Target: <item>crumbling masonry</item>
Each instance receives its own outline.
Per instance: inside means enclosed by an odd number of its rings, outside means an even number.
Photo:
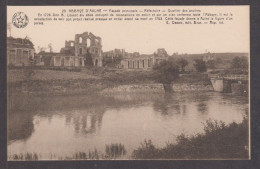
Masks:
[[[84,32],[84,33],[75,35],[75,40],[73,41],[65,41],[65,47],[60,50],[60,54],[54,56],[54,66],[84,66],[89,63],[85,63],[87,55],[90,55],[92,58],[93,66],[100,67],[102,67],[102,43],[101,38],[92,34],[93,33]]]

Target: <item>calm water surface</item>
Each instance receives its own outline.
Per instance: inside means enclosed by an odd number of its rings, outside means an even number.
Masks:
[[[159,147],[165,146],[166,142],[175,142],[177,136],[183,133],[187,135],[192,135],[203,132],[203,124],[209,119],[222,121],[228,124],[232,122],[241,122],[245,114],[248,110],[248,99],[245,97],[212,92],[187,92],[185,93],[175,93],[171,95],[157,94],[140,94],[104,96],[64,96],[48,97],[20,96],[10,97],[8,104],[8,155],[32,152],[40,154],[42,159],[49,159],[51,154],[55,154],[58,157],[63,158],[67,156],[71,156],[77,152],[87,152],[96,148],[99,152],[104,152],[105,146],[114,143],[120,143],[124,145],[129,156],[134,149],[139,147],[142,141],[151,139],[154,144]]]

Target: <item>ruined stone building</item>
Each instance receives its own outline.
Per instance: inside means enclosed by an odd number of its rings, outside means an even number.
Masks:
[[[131,53],[127,52],[123,49],[115,49],[110,51],[104,52],[103,53],[103,62],[104,66],[120,68],[123,68],[122,62],[123,63],[125,62],[120,60],[126,60],[131,58],[132,59],[140,57],[140,53],[139,52],[135,52]]]
[[[7,37],[7,65],[22,66],[27,66],[31,64],[33,59],[34,59],[34,55],[35,51],[33,43],[28,39],[16,38],[11,37]]]
[[[76,34],[75,37],[74,41],[65,41],[65,47],[63,47],[60,51],[60,53],[53,56],[53,65],[56,66],[84,66],[89,63],[85,63],[87,54],[88,55],[90,55],[92,59],[92,65],[98,67],[102,67],[102,43],[101,38],[92,34],[92,33],[85,32],[81,34]]]
[[[104,52],[103,53],[103,58],[108,58],[113,59],[117,57],[125,57],[127,53],[124,49],[115,49],[110,51]]]
[[[139,52],[135,52],[131,53],[126,52],[125,55],[127,57],[139,57],[140,55],[140,53]]]
[[[124,49],[116,49],[108,51],[102,53],[103,61],[103,65],[104,67],[108,67],[119,68],[120,66],[120,60],[121,62],[122,58],[124,58],[126,53]]]
[[[128,57],[124,58],[121,62],[122,66],[122,68],[127,69],[147,69],[152,68],[154,60],[154,55],[140,55],[142,56],[134,57]]]
[[[36,66],[53,66],[54,64],[54,57],[58,56],[61,53],[48,52],[43,51],[39,52],[39,53],[35,55],[35,60],[34,58]]]
[[[148,70],[152,68],[155,64],[160,62],[163,60],[168,60],[168,56],[169,57],[165,49],[158,49],[154,54],[146,55],[142,54],[141,56],[138,52],[138,55],[129,55],[122,60],[121,63],[123,69],[129,69],[127,70],[134,69],[141,69]]]

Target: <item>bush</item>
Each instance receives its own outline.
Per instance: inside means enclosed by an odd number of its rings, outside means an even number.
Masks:
[[[159,63],[160,64],[155,64],[153,68],[155,76],[155,78],[159,83],[163,83],[164,88],[165,92],[171,93],[172,91],[173,93],[172,85],[171,85],[173,81],[179,78],[179,66],[172,60],[164,60]]]
[[[198,72],[206,72],[206,70],[207,70],[205,61],[204,61],[201,59],[195,59],[195,63],[194,66]]]
[[[116,67],[119,63],[120,65],[120,63],[123,58],[124,57],[120,55],[118,56],[113,57],[115,58],[108,57],[104,57],[103,60],[103,66],[106,67]]]
[[[237,57],[239,56],[235,57],[236,58],[232,59],[231,65],[231,68],[238,69],[248,69],[248,58],[244,56],[242,57]]]
[[[155,72],[157,81],[164,84],[171,84],[174,80],[178,79],[179,75],[179,67],[175,62],[171,61],[162,60],[159,64],[155,64],[153,68],[153,69]]]
[[[125,155],[126,154],[126,150],[124,146],[125,145],[119,144],[115,143],[117,144],[106,145],[105,156],[106,158],[111,159],[119,158]]]
[[[177,137],[177,143],[175,144],[171,143],[162,148],[157,148],[153,145],[151,141],[144,141],[139,148],[133,151],[132,157],[136,159],[248,159],[249,156],[248,151],[248,146],[249,142],[248,137],[248,118],[245,117],[242,122],[243,123],[238,124],[234,122],[229,125],[226,125],[222,122],[220,122],[209,120],[204,124],[204,129],[205,133],[196,135],[191,137],[188,137],[183,134]]]
[[[185,73],[185,68],[188,64],[188,61],[186,59],[180,58],[182,59],[178,59],[177,62],[181,68],[183,73],[184,71]]]
[[[206,64],[207,68],[214,69],[216,68],[216,64],[217,64],[215,60],[208,60]]]

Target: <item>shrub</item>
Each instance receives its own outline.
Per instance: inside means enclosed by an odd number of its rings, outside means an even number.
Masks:
[[[157,148],[153,145],[151,141],[144,141],[139,148],[133,151],[132,157],[136,159],[248,159],[248,133],[248,118],[244,117],[242,123],[238,124],[234,122],[229,125],[226,125],[222,122],[220,122],[209,120],[204,124],[204,134],[198,134],[192,137],[188,137],[183,134],[177,137],[177,141],[176,144],[171,143],[162,148]]]
[[[195,69],[199,72],[206,72],[206,70],[207,70],[205,61],[204,61],[201,59],[195,59],[195,64],[194,65]]]
[[[186,59],[180,58],[182,59],[178,59],[177,62],[180,66],[182,70],[182,72],[185,72],[185,68],[188,64],[188,61]]]
[[[231,68],[240,69],[248,69],[248,61],[247,57],[243,56],[244,57],[237,57],[239,56],[235,57],[236,58],[232,59],[231,65]]]
[[[153,68],[154,72],[155,78],[159,83],[163,83],[164,88],[165,92],[173,92],[172,86],[172,82],[179,78],[179,67],[174,61],[170,60],[164,60],[159,63],[160,64],[155,64]]]
[[[126,154],[126,150],[124,146],[124,145],[116,143],[117,144],[106,145],[105,156],[105,157],[110,159],[113,158],[111,159],[119,158],[125,155]]]

